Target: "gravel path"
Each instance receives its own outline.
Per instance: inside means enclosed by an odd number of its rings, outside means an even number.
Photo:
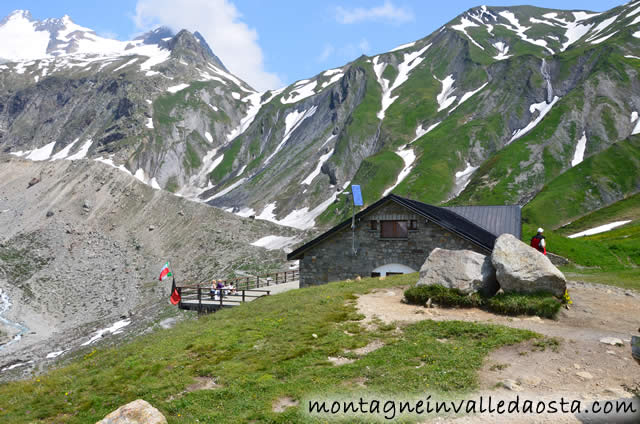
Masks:
[[[358,310],[366,316],[365,322],[371,323],[374,316],[385,322],[411,323],[427,319],[438,320],[458,320],[505,325],[510,327],[531,330],[561,342],[556,350],[548,346],[544,351],[535,349],[531,342],[501,348],[490,354],[479,374],[480,394],[507,397],[517,394],[534,399],[554,399],[560,396],[583,401],[628,397],[632,396],[623,387],[640,387],[640,366],[631,358],[630,341],[631,335],[640,335],[640,295],[635,292],[607,286],[575,282],[570,282],[568,288],[574,303],[569,310],[563,309],[556,320],[542,319],[535,317],[506,317],[475,309],[461,309],[427,308],[401,303],[405,286],[381,290],[359,297],[357,304]],[[491,422],[565,422],[569,423],[590,422],[586,417],[566,416],[538,417],[529,419],[518,417],[518,421],[513,421],[513,416],[464,417],[451,421],[463,423]],[[624,342],[622,346],[609,345],[599,341],[607,337],[617,338]]]

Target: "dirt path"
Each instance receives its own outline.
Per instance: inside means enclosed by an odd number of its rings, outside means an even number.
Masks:
[[[555,349],[548,347],[543,351],[535,350],[530,342],[498,349],[490,354],[479,374],[480,393],[509,396],[519,392],[538,399],[562,395],[584,401],[608,398],[618,398],[631,396],[622,386],[640,386],[640,366],[630,356],[630,335],[640,335],[640,294],[612,287],[570,282],[568,288],[574,303],[570,310],[563,309],[556,320],[541,319],[537,317],[506,317],[475,309],[455,309],[427,308],[402,303],[404,287],[379,290],[360,297],[357,303],[358,310],[366,316],[365,322],[371,322],[375,315],[384,322],[410,323],[428,319],[437,320],[458,320],[497,324],[534,331],[561,342]],[[546,421],[542,419],[504,422],[590,422],[570,417],[563,421],[555,417]],[[607,336],[623,340],[623,346],[612,346],[599,341]],[[468,417],[455,420],[455,422],[486,422],[478,417],[468,421]],[[502,422],[498,417],[490,417],[487,422]]]

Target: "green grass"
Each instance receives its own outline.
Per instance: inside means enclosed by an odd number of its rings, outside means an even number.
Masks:
[[[562,236],[553,231],[545,229],[547,251],[566,257],[576,265],[589,268],[603,272],[617,271],[634,268],[640,266],[640,224],[633,224],[598,235],[570,239]],[[523,229],[523,239],[527,244],[536,231],[536,227],[524,224]]]
[[[233,164],[242,146],[242,140],[238,139],[232,143],[230,147],[224,152],[224,157],[220,164],[209,174],[211,181],[215,184],[223,180],[232,170]]]
[[[634,136],[628,139],[616,143],[607,149],[586,159],[582,162],[548,183],[523,210],[523,221],[529,224],[554,228],[584,215],[597,207],[598,203],[604,205],[611,192],[629,195],[635,193],[640,183],[640,136]]]
[[[395,153],[388,151],[383,151],[362,161],[360,166],[351,183],[361,185],[362,195],[366,205],[373,203],[382,197],[384,190],[394,184],[399,173],[402,169],[404,164],[403,160]],[[351,198],[346,195],[342,195],[337,198],[338,201],[329,206],[325,212],[319,218],[318,223],[341,221],[347,218],[351,213]]]
[[[412,304],[423,305],[430,299],[438,306],[468,308],[476,307],[499,314],[506,315],[535,315],[547,318],[554,318],[562,305],[560,300],[548,293],[523,294],[511,293],[501,293],[491,297],[486,297],[478,293],[467,295],[456,289],[447,288],[440,285],[410,287],[405,292],[405,299]]]
[[[304,404],[281,413],[272,412],[272,404],[284,395],[300,400],[337,395],[358,396],[376,393],[418,395],[427,392],[454,395],[470,392],[478,387],[477,372],[489,352],[499,347],[537,337],[534,333],[505,327],[453,321],[443,322],[424,321],[395,331],[396,325],[381,325],[375,329],[368,329],[361,324],[362,317],[354,306],[356,295],[377,287],[388,287],[416,282],[417,274],[389,278],[336,283],[293,291],[182,323],[170,330],[159,330],[116,348],[87,350],[69,365],[36,378],[0,385],[0,423],[80,423],[95,422],[117,407],[141,397],[159,409],[171,423],[214,422],[218,423],[255,422],[287,423],[294,422],[324,422],[303,414]],[[220,385],[219,389],[182,393],[197,377],[211,377]],[[385,346],[360,358],[344,350],[362,347],[375,340],[383,342]],[[339,355],[358,359],[350,364],[335,367],[326,358]],[[358,387],[357,380],[366,381],[366,388]],[[445,345],[436,339],[448,339]]]
[[[562,235],[568,235],[580,232],[592,228],[616,221],[633,220],[640,220],[640,193],[637,193],[606,207],[597,210],[569,224],[557,229],[557,232]]]

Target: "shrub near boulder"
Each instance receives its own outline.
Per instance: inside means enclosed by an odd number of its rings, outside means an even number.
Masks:
[[[508,293],[501,293],[491,297],[486,296],[476,293],[467,295],[456,289],[447,288],[440,285],[431,285],[429,286],[417,286],[407,289],[404,294],[407,303],[419,305],[424,305],[429,299],[438,306],[449,307],[469,308],[476,307],[493,313],[512,316],[521,315],[533,315],[552,319],[562,307],[562,302],[550,293],[541,292],[528,294]]]

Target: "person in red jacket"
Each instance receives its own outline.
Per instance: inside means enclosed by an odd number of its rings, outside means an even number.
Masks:
[[[546,245],[545,238],[542,234],[544,230],[542,228],[538,228],[537,233],[531,240],[530,246],[536,249],[538,249],[537,250],[545,255],[546,255]]]

